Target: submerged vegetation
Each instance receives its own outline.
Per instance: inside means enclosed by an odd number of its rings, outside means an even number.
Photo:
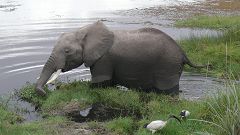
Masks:
[[[160,95],[153,93],[146,93],[135,90],[130,90],[124,91],[116,88],[96,89],[91,89],[88,82],[82,82],[76,81],[68,84],[60,84],[55,91],[44,88],[47,92],[47,97],[40,97],[35,93],[33,85],[29,84],[21,89],[17,94],[21,99],[32,103],[43,116],[43,119],[35,122],[21,123],[21,117],[14,113],[10,112],[5,104],[0,103],[0,135],[24,135],[28,134],[35,135],[54,134],[59,135],[70,134],[68,135],[79,134],[106,134],[110,135],[114,134],[147,135],[153,134],[142,127],[146,124],[157,119],[166,120],[170,114],[175,114],[177,117],[183,109],[188,110],[192,113],[189,118],[181,124],[173,120],[164,128],[154,134],[168,135],[205,134],[228,135],[240,135],[240,87],[236,84],[229,82],[226,83],[226,89],[214,96],[198,101],[190,101],[164,95]],[[177,22],[177,26],[198,27],[220,29],[223,33],[217,37],[203,37],[199,38],[193,37],[186,40],[179,41],[184,50],[192,61],[200,63],[209,63],[214,66],[207,72],[215,76],[227,78],[240,78],[240,34],[239,17],[216,17],[202,16],[191,19],[185,21]],[[199,70],[205,72],[209,69]],[[188,67],[187,70],[193,70]],[[80,114],[83,110],[84,114]]]

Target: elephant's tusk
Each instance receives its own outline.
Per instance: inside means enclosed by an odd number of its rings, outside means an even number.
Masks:
[[[56,71],[58,72],[53,73],[51,77],[46,84],[49,84],[53,82],[59,75],[62,71],[60,68],[59,70]]]

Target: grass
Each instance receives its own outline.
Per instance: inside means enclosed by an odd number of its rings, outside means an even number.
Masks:
[[[189,27],[208,28],[220,30],[223,34],[217,37],[203,37],[199,38],[193,37],[189,39],[185,40],[179,41],[189,57],[194,61],[197,61],[201,63],[210,63],[213,65],[213,69],[209,72],[214,76],[218,77],[235,79],[239,80],[240,76],[240,37],[240,16],[197,16],[185,20],[176,22],[176,26],[181,27]],[[232,135],[236,135],[240,134],[240,105],[239,107],[240,99],[239,101],[240,90],[239,86],[230,82],[226,82],[226,89],[223,93],[219,93],[217,96],[209,98],[206,102],[205,109],[209,111],[204,119],[208,119],[207,121],[203,120],[201,122],[209,122],[216,126],[220,131],[221,134]],[[190,68],[186,70],[191,70]]]
[[[119,112],[124,113],[123,110],[130,110],[130,113],[126,115],[124,114],[116,116],[112,119],[101,122],[101,124],[96,120],[87,122],[89,126],[89,129],[97,129],[102,128],[110,134],[137,135],[151,135],[151,132],[142,127],[143,125],[157,119],[166,120],[170,114],[178,115],[180,111],[184,109],[189,110],[191,114],[187,121],[183,121],[181,125],[176,121],[172,120],[166,127],[154,134],[171,135],[201,134],[205,133],[223,135],[227,134],[232,135],[238,133],[240,129],[240,108],[239,104],[240,88],[238,85],[232,84],[228,86],[229,90],[214,97],[208,98],[202,101],[194,101],[180,100],[175,97],[171,97],[164,95],[160,95],[153,93],[146,93],[134,90],[126,91],[119,90],[116,88],[111,88],[103,89],[99,88],[95,89],[91,89],[88,82],[76,82],[78,81],[68,84],[62,84],[59,89],[49,92],[47,97],[43,98],[36,95],[34,93],[33,85],[26,86],[18,93],[22,98],[28,101],[32,101],[34,105],[40,107],[41,113],[45,113],[45,119],[37,122],[20,124],[16,124],[16,122],[5,124],[0,124],[1,133],[7,134],[59,134],[59,126],[52,126],[55,125],[61,125],[67,122],[71,116],[63,116],[59,117],[59,114],[53,114],[52,110],[63,112],[65,106],[73,101],[84,107],[96,103],[100,103],[105,106],[117,109]],[[15,119],[7,116],[14,116],[11,114],[6,115],[2,118]]]
[[[239,25],[240,23],[240,16],[194,16],[196,17],[186,19],[184,20],[180,20],[175,23],[175,26],[180,27],[192,27],[205,28],[218,29],[222,29],[231,28],[233,26]]]
[[[224,134],[229,135],[239,135],[240,133],[240,90],[239,92],[240,88],[239,85],[236,85],[231,82],[228,82],[226,87],[229,88],[224,91],[220,93],[212,98],[208,99],[207,104],[207,108],[210,112],[211,117],[212,121],[218,125]]]
[[[11,124],[16,123],[21,121],[23,119],[21,117],[13,113],[8,111],[6,107],[4,107],[1,103],[0,105],[0,115],[1,113],[0,117],[1,115],[0,120],[0,124],[9,123]]]
[[[57,125],[66,121],[66,118],[60,117],[49,117],[49,118],[42,121],[36,122],[26,123],[20,124],[23,119],[23,118],[14,113],[9,111],[4,105],[0,104],[0,135],[29,135],[27,134],[35,135],[54,134],[56,134],[56,129],[53,129],[51,128],[53,124],[56,125]]]
[[[20,90],[21,93],[15,93],[18,95],[22,95],[20,96],[24,99],[23,100],[30,102],[34,105],[37,106],[42,105],[43,101],[47,99],[47,97],[39,97],[35,91],[31,91],[34,89],[34,86],[28,83],[21,89]],[[46,88],[44,88],[47,93],[49,94],[51,91],[50,91]],[[22,90],[23,88],[24,90],[24,91]],[[30,99],[32,100],[29,100]]]
[[[125,134],[133,134],[134,129],[135,127],[133,126],[136,126],[133,119],[130,117],[126,117],[124,118],[120,117],[115,119],[111,121],[109,121],[106,125],[106,127],[110,130],[118,134],[124,135]]]
[[[99,89],[93,90],[89,88],[89,83],[87,82],[80,83],[78,82],[72,82],[71,85],[65,84],[60,85],[60,90],[57,90],[53,92],[48,92],[48,96],[46,97],[42,97],[36,96],[33,85],[28,85],[22,88],[18,94],[22,99],[30,102],[34,105],[40,107],[41,107],[42,112],[44,112],[48,113],[54,110],[57,110],[64,107],[65,106],[69,103],[73,101],[75,101],[79,102],[79,104],[80,108],[84,108],[94,103],[100,103],[108,107],[115,108],[127,109],[131,111],[136,110],[140,110],[142,105],[140,104],[139,95],[134,92],[131,91],[127,92],[122,92],[112,88],[97,90]],[[130,96],[131,98],[128,97]]]
[[[65,118],[59,117],[52,117],[54,118],[49,118],[45,120],[39,122],[35,122],[19,124],[15,123],[16,124],[5,123],[1,123],[0,126],[0,135],[35,135],[54,134],[52,135],[58,134],[58,130],[56,129],[57,128],[53,129],[54,126],[52,125],[56,125],[65,122]]]
[[[209,28],[222,28],[222,34],[216,37],[211,37],[207,36],[203,37],[193,37],[184,40],[180,40],[179,43],[182,47],[191,61],[195,63],[209,63],[213,65],[213,68],[208,73],[213,76],[222,78],[226,78],[230,72],[234,75],[232,79],[240,79],[240,38],[240,16],[236,16],[232,17],[230,16],[226,17],[210,16],[199,16],[183,21],[176,22],[177,26],[200,27]],[[207,69],[203,69],[198,71],[192,68],[186,68],[187,71],[203,72],[206,73]]]
[[[105,127],[110,133],[117,134],[135,134],[150,135],[150,132],[143,128],[143,125],[153,120],[161,119],[166,120],[170,114],[178,115],[182,109],[186,109],[191,111],[191,118],[201,119],[206,118],[208,112],[205,108],[205,103],[200,101],[196,101],[178,100],[177,98],[171,97],[164,95],[158,95],[154,93],[148,93],[140,92],[135,90],[129,91],[122,91],[115,88],[101,89],[90,89],[88,83],[84,82],[74,82],[70,84],[63,84],[59,90],[52,91],[43,102],[37,102],[42,104],[38,105],[45,114],[50,112],[47,116],[54,116],[57,114],[51,114],[50,110],[59,110],[61,111],[64,106],[73,100],[79,102],[80,105],[99,103],[103,104],[105,106],[117,109],[120,113],[123,110],[129,110],[128,115],[124,114],[116,117],[112,120],[106,120],[104,123]],[[187,121],[180,125],[179,123],[173,120],[169,124],[166,128],[155,134],[164,134],[173,135],[175,134],[184,135],[187,133],[193,133],[200,131],[207,131],[212,133],[219,134],[218,130],[216,130],[216,127],[201,122],[191,121]],[[29,93],[33,93],[33,88],[31,92],[27,89]],[[26,91],[23,88],[22,91]],[[30,98],[28,101],[32,101]],[[91,125],[94,125],[92,121]]]

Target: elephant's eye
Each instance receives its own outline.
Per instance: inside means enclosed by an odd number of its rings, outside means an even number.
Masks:
[[[69,54],[70,50],[71,49],[66,49],[64,50],[66,54]]]
[[[65,48],[64,50],[65,54],[67,54],[68,55],[72,53],[72,50],[69,48]]]
[[[74,54],[74,53],[73,49],[67,48],[65,50],[64,48],[65,55],[70,56]]]

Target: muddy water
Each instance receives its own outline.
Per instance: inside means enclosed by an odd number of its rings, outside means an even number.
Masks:
[[[6,0],[0,1],[0,94],[5,95],[11,93],[15,89],[19,89],[27,82],[34,83],[39,75],[43,66],[49,55],[57,39],[61,33],[67,32],[96,21],[97,20],[102,20],[106,25],[112,29],[135,29],[143,27],[154,27],[160,29],[168,34],[173,38],[177,40],[194,36],[201,36],[206,35],[217,36],[219,32],[205,29],[175,28],[171,26],[173,20],[170,15],[166,14],[167,7],[170,7],[182,5],[189,6],[198,4],[205,1],[201,0],[171,0],[167,1],[161,0],[124,0],[118,1],[106,0],[102,0],[99,2],[96,0],[79,1],[75,0],[70,0],[67,2],[63,0],[53,0],[49,1],[45,0],[40,1],[26,0],[18,0],[14,1]],[[182,98],[189,98],[193,99],[202,97],[208,90],[217,89],[221,89],[222,85],[213,78],[205,77],[199,75],[183,74],[180,84],[180,88],[182,91]],[[82,66],[78,68],[61,75],[60,79],[64,81],[79,80],[89,79],[91,76],[88,69]],[[150,14],[142,11],[148,11],[149,7],[156,10],[154,7],[160,7],[165,10],[161,15],[157,14]],[[27,108],[31,108],[26,103],[20,103]],[[36,116],[34,115],[27,118],[31,119]]]

